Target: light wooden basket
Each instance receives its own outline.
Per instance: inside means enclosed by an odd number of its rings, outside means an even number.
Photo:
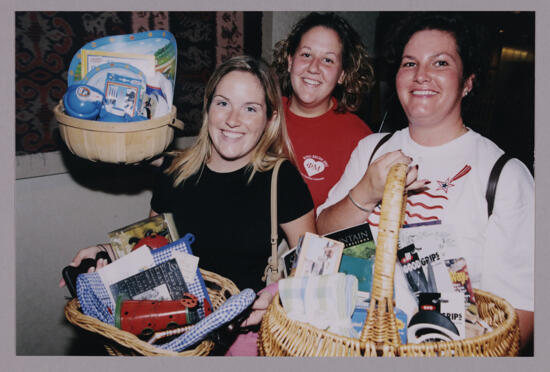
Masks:
[[[122,164],[131,164],[146,160],[163,152],[170,144],[174,137],[174,128],[183,129],[184,125],[180,120],[176,119],[176,109],[173,105],[170,113],[158,118],[134,122],[105,122],[81,119],[69,116],[64,111],[62,101],[54,109],[55,118],[59,123],[60,134],[70,151],[77,156],[93,161]]]
[[[260,327],[258,345],[260,355],[269,356],[516,356],[519,350],[519,331],[517,314],[511,305],[503,299],[485,291],[475,290],[479,314],[494,330],[484,335],[457,341],[437,342],[429,342],[418,344],[400,344],[393,304],[394,274],[399,230],[403,221],[405,201],[404,191],[407,167],[404,163],[391,167],[387,180],[383,197],[374,268],[370,307],[363,329],[358,339],[337,335],[317,328],[308,324],[292,320],[288,318],[277,294],[264,316]]]
[[[204,356],[209,355],[214,348],[215,344],[212,340],[207,339],[203,341],[194,348],[179,352],[175,352],[159,348],[154,345],[141,340],[135,335],[103,322],[93,317],[88,316],[82,313],[79,304],[78,299],[74,298],[65,305],[65,316],[69,322],[85,330],[101,335],[103,342],[105,348],[110,355],[117,356],[132,356],[136,355],[153,356]],[[218,309],[228,298],[235,294],[239,293],[239,290],[232,281],[215,273],[200,269],[201,273],[205,282],[212,304],[214,310]]]

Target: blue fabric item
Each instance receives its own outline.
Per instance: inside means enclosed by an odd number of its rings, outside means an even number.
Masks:
[[[177,352],[184,350],[202,340],[211,332],[234,319],[236,317],[255,301],[256,295],[252,289],[248,288],[237,294],[232,296],[215,311],[197,323],[186,332],[175,339],[165,344],[159,346],[160,348]]]
[[[77,279],[77,294],[83,313],[109,324],[114,325],[114,320],[115,304],[111,301],[106,288],[97,272],[80,274]],[[177,251],[192,254],[191,245],[195,239],[194,234],[186,234],[184,237],[163,247],[151,251],[155,264],[159,264],[171,259],[173,251]],[[204,298],[211,304],[204,282],[203,277],[197,267],[197,274],[193,283],[186,283],[190,292],[197,296],[201,305]],[[199,315],[201,319],[205,316],[202,305],[199,309]]]

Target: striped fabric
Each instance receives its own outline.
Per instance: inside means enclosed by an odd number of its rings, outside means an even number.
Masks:
[[[183,334],[171,341],[160,346],[163,349],[180,352],[202,340],[210,333],[225,324],[230,322],[254,302],[256,295],[252,289],[248,288],[237,294],[232,296],[215,311],[197,323]]]
[[[356,333],[352,326],[351,319],[357,300],[358,282],[355,276],[342,273],[336,273],[328,275],[286,278],[279,281],[279,293],[284,308],[289,318],[299,321],[308,323],[320,329],[326,330],[342,336],[356,337]]]

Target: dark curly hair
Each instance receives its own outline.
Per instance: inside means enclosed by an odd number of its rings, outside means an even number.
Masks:
[[[473,74],[474,75],[472,91],[463,99],[463,105],[468,105],[471,98],[475,93],[476,88],[481,80],[483,72],[486,68],[484,59],[482,57],[481,51],[485,44],[485,42],[480,31],[480,26],[473,24],[467,15],[455,12],[414,12],[403,18],[394,29],[394,32],[388,35],[386,53],[386,57],[388,61],[392,66],[393,76],[395,76],[399,68],[404,48],[410,39],[416,32],[426,30],[437,30],[447,32],[453,36],[456,42],[457,50],[463,64],[462,83]]]
[[[342,47],[342,60],[344,75],[344,80],[341,85],[337,85],[332,93],[338,103],[336,112],[356,111],[359,107],[363,96],[374,83],[374,71],[368,60],[368,56],[360,36],[345,19],[333,13],[324,13],[312,12],[297,22],[286,39],[276,42],[273,53],[273,66],[279,78],[283,95],[290,97],[293,91],[288,70],[288,57],[294,55],[304,34],[314,27],[321,26],[333,30],[338,34]]]

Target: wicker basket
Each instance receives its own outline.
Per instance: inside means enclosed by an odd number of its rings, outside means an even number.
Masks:
[[[170,113],[159,118],[134,122],[121,122],[117,123],[86,120],[72,117],[65,114],[61,101],[54,109],[54,114],[59,124],[60,133],[63,140],[71,152],[80,157],[90,160],[121,164],[133,164],[150,158],[161,153],[167,148],[174,138],[174,128],[183,129],[183,123],[176,118],[176,109],[173,105]]]
[[[193,349],[189,349],[178,353],[160,348],[141,340],[136,336],[128,332],[119,329],[90,316],[84,315],[81,311],[78,299],[69,300],[65,307],[65,315],[68,321],[73,324],[88,331],[96,333],[103,336],[104,347],[110,355],[119,356],[130,356],[134,355],[155,356],[207,356],[214,348],[214,342],[208,339],[203,341]],[[201,273],[205,282],[212,304],[214,310],[218,309],[228,298],[240,292],[233,282],[217,274],[201,269]]]
[[[484,291],[475,290],[479,314],[494,330],[484,335],[457,341],[437,342],[429,342],[418,344],[400,344],[396,320],[393,307],[393,284],[399,229],[402,224],[405,203],[404,188],[407,166],[401,163],[391,167],[384,191],[375,260],[370,308],[359,339],[337,335],[317,328],[308,324],[292,320],[287,317],[277,294],[265,315],[260,328],[258,344],[260,355],[271,356],[513,356],[519,353],[519,331],[517,314],[511,305],[503,299]]]

